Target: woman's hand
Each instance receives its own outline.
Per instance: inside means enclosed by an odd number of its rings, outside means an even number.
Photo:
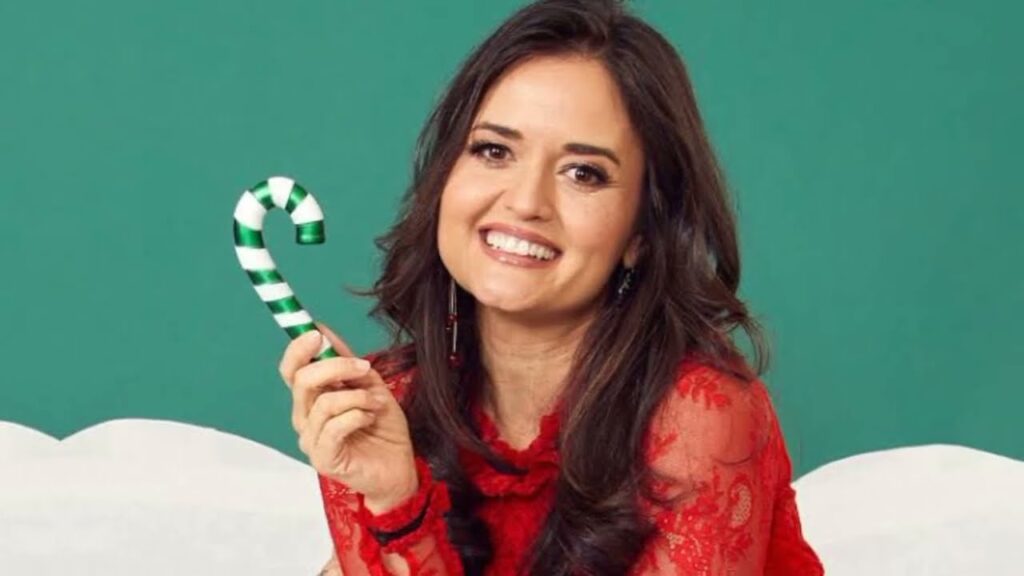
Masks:
[[[279,366],[280,375],[293,392],[292,424],[299,436],[299,446],[317,472],[363,494],[366,507],[371,513],[380,514],[395,507],[413,495],[418,488],[412,445],[405,416],[400,406],[377,372],[363,359],[355,358],[346,344],[322,323],[316,323],[320,332],[311,331],[290,342],[285,351]],[[311,363],[320,349],[320,333],[326,336],[340,356]]]

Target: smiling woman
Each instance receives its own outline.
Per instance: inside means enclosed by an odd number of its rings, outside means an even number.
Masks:
[[[741,270],[728,192],[706,135],[684,65],[664,37],[613,1],[543,0],[523,7],[478,47],[461,68],[421,133],[413,181],[395,227],[378,242],[385,253],[384,270],[371,293],[379,299],[374,314],[393,329],[393,346],[370,357],[372,368],[345,357],[309,364],[321,344],[313,336],[292,341],[281,363],[281,375],[295,392],[294,425],[320,479],[339,568],[346,574],[487,574],[491,575],[822,574],[821,564],[802,536],[786,444],[762,380],[766,352],[756,324],[736,294]],[[729,336],[741,327],[755,343],[756,368],[752,368]],[[319,326],[336,350],[348,349],[326,326]]]
[[[502,322],[520,323],[533,319],[556,330],[584,322],[597,310],[598,298],[619,261],[628,269],[636,264],[641,238],[636,232],[644,170],[644,150],[613,79],[600,60],[573,54],[536,57],[520,62],[499,78],[481,103],[466,151],[455,162],[442,193],[437,242],[442,262],[457,283],[477,299],[480,327],[506,334]],[[554,256],[540,260],[528,254],[532,246]],[[533,339],[540,335],[534,330],[526,337]]]

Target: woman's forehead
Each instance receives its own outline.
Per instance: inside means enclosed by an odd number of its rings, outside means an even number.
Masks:
[[[552,139],[562,141],[579,141],[600,146],[624,149],[638,144],[620,90],[602,62],[596,59],[577,56],[548,56],[530,59],[515,66],[503,74],[487,93],[480,106],[473,126],[488,122],[517,130],[524,139]]]

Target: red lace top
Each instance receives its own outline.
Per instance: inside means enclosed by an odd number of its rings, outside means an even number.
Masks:
[[[761,380],[745,384],[707,365],[689,359],[681,364],[676,384],[655,415],[646,440],[649,464],[667,479],[654,487],[661,496],[687,495],[670,508],[643,500],[640,505],[658,528],[630,572],[631,576],[676,575],[788,575],[811,576],[824,574],[821,563],[803,537],[791,483],[791,463],[771,401]],[[406,503],[377,517],[363,507],[361,495],[321,475],[320,481],[327,518],[339,563],[345,576],[388,575],[383,555],[396,554],[405,560],[412,575],[463,575],[458,555],[447,539],[443,514],[450,505],[445,484],[435,481],[424,461],[417,457],[420,491]],[[499,473],[479,456],[463,450],[460,463],[487,500],[476,510],[491,532],[495,555],[487,570],[488,576],[513,576],[552,505],[559,460],[556,443],[559,424],[557,411],[542,418],[539,436],[524,450],[515,450],[502,440],[493,421],[478,407],[473,412],[484,440],[498,454],[528,473],[522,476]],[[425,517],[418,529],[381,547],[367,530],[394,531],[416,519],[426,509]],[[409,371],[388,382],[399,400],[413,380]]]

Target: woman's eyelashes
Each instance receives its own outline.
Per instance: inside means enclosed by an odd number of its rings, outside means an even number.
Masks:
[[[506,146],[487,141],[475,141],[470,144],[469,150],[470,154],[481,158],[486,162],[500,162],[506,159],[511,152]],[[487,153],[496,151],[506,156],[496,157]]]
[[[611,180],[607,173],[597,165],[584,163],[582,164],[572,164],[565,168],[561,173],[567,173],[575,171],[576,176],[582,175],[587,179],[585,180],[574,178],[574,181],[579,183],[585,186],[596,187],[606,186],[610,184]]]
[[[612,181],[607,171],[598,165],[589,163],[573,163],[562,169],[559,174],[569,174],[573,182],[586,187],[595,188],[610,185]],[[512,158],[512,152],[507,146],[493,142],[482,140],[478,140],[470,143],[468,150],[471,155],[480,159],[489,166],[499,167]]]

